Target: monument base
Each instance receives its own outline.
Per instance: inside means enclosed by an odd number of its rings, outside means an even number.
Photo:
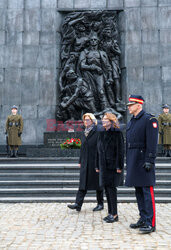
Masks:
[[[65,149],[45,147],[37,147],[39,148],[34,148],[34,150],[31,148],[27,148],[26,152],[26,156],[29,157],[49,157],[70,158],[77,157],[77,159],[80,155],[80,150],[78,149]]]
[[[75,138],[79,138],[80,140],[82,133],[83,132],[72,132],[62,131],[64,132],[60,131],[62,132],[45,132],[44,135],[44,146],[48,148],[60,148],[60,144],[64,143],[66,140],[66,139],[70,138],[68,139]]]

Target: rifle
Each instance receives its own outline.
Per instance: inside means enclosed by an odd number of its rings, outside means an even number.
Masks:
[[[164,143],[163,137],[164,135],[163,129],[161,132],[161,137],[162,151],[162,155],[166,154],[165,153],[164,146],[163,142]]]
[[[6,134],[6,148],[7,156],[9,154],[9,150],[8,139],[8,134]]]

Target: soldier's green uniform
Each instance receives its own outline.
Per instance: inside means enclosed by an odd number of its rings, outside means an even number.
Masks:
[[[163,111],[163,113],[159,115],[158,119],[159,127],[159,144],[163,144],[165,152],[165,156],[170,156],[171,158],[171,114],[169,113],[164,113]],[[164,105],[163,108],[169,109],[169,107],[168,105]]]
[[[21,144],[21,136],[23,129],[23,120],[21,115],[18,114],[14,115],[12,114],[7,117],[6,126],[6,131],[8,134],[8,144],[10,147],[10,154],[11,158],[12,156],[16,157],[17,156],[18,148]],[[17,110],[17,107],[15,106],[11,107],[14,108],[16,107]]]

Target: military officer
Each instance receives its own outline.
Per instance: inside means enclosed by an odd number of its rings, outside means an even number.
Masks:
[[[169,107],[166,103],[162,108],[163,108],[163,113],[159,115],[158,119],[159,127],[159,144],[162,144],[164,147],[164,156],[169,157],[171,157],[171,114],[169,112]]]
[[[18,110],[17,106],[13,105],[11,109],[12,114],[7,117],[6,124],[6,132],[8,135],[8,144],[10,147],[10,157],[17,157],[18,150],[18,146],[21,145],[21,136],[23,129],[23,120],[21,115],[17,114]]]
[[[139,212],[140,217],[137,223],[130,224],[130,227],[133,229],[139,228],[139,231],[143,233],[150,233],[155,231],[155,203],[153,186],[155,185],[155,162],[157,145],[158,137],[158,122],[156,118],[151,114],[147,113],[143,110],[143,106],[144,100],[142,96],[136,95],[131,95],[129,98],[129,103],[127,104],[129,112],[132,116],[131,120],[127,123],[126,140],[127,171],[125,185],[128,186],[134,186]]]

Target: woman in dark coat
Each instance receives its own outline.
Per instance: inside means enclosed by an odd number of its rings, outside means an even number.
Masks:
[[[80,176],[79,189],[76,196],[76,200],[75,204],[67,206],[71,209],[75,209],[80,212],[84,199],[84,198],[87,192],[87,190],[96,190],[97,202],[97,206],[92,210],[95,211],[99,211],[103,209],[103,189],[99,189],[99,176],[95,169],[97,149],[97,137],[98,135],[96,125],[97,121],[94,115],[90,113],[87,113],[83,115],[83,121],[85,126],[85,130],[81,140],[82,146],[81,144],[80,155],[79,163],[80,169]]]
[[[96,172],[99,172],[99,185],[105,188],[106,198],[107,196],[108,212],[108,216],[103,219],[108,223],[118,221],[117,206],[117,186],[123,185],[123,178],[124,156],[124,142],[122,133],[119,128],[119,124],[115,115],[110,113],[105,113],[102,119],[103,126],[105,129],[104,131],[99,133],[97,144],[97,153],[96,168]]]

